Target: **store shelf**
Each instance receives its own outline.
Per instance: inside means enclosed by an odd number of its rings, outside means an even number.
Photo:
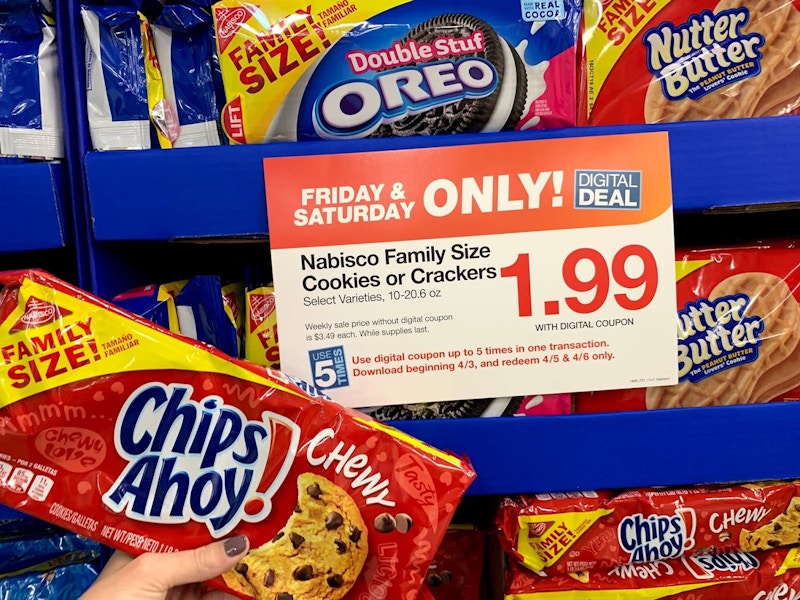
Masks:
[[[0,252],[17,252],[60,248],[64,246],[67,238],[62,209],[65,192],[65,180],[62,165],[57,163],[0,164],[0,207],[3,217],[0,221]]]
[[[265,157],[357,152],[482,143],[490,153],[492,143],[498,142],[666,130],[670,137],[675,212],[695,212],[746,206],[756,203],[773,205],[800,200],[800,188],[795,175],[800,164],[800,117],[779,117],[760,119],[670,124],[662,126],[626,126],[583,128],[554,131],[364,140],[357,142],[314,142],[188,149],[173,151],[89,152],[86,157],[86,171],[94,231],[96,240],[163,240],[186,237],[266,235],[268,231],[262,162]]]
[[[394,426],[435,446],[469,456],[479,477],[468,492],[473,495],[579,490],[784,479],[800,477],[796,438],[797,424],[800,420],[800,403],[774,404],[555,417],[526,417],[394,422]]]

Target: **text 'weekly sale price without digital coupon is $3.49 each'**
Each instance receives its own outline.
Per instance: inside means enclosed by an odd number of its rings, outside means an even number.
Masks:
[[[668,140],[666,132],[641,134],[265,159],[265,176],[283,370],[312,383],[337,401],[355,406],[663,385],[676,383],[674,248]]]

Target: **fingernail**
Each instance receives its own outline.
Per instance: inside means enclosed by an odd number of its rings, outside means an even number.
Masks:
[[[243,535],[239,535],[235,537],[227,539],[224,543],[224,549],[227,556],[234,557],[243,553],[247,547],[247,538]]]

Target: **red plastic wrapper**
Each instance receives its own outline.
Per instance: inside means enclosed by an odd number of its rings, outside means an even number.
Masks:
[[[800,597],[800,558],[797,548],[782,548],[766,552],[752,553],[741,552],[698,555],[637,565],[620,565],[608,571],[543,577],[515,564],[509,564],[506,573],[505,600],[765,600],[795,600]]]
[[[545,494],[507,498],[502,501],[497,518],[501,544],[509,555],[532,571],[547,575],[610,569],[619,565],[654,562],[688,556],[737,551],[755,552],[800,543],[800,490],[795,482],[776,482],[728,487],[715,486],[680,489],[640,489],[617,494],[607,491],[564,494]]]
[[[284,374],[230,358],[212,347],[183,338],[111,306],[38,270],[0,273],[0,398],[0,502],[132,554],[192,548],[222,537],[246,534],[252,549],[236,567],[211,584],[244,597],[268,598],[293,596],[294,600],[382,599],[405,600],[415,597],[455,509],[475,475],[469,464],[331,401],[311,387]]]
[[[481,600],[482,588],[482,578],[486,548],[486,534],[481,530],[468,526],[456,526],[448,530],[430,566],[425,582],[435,600]]]
[[[800,399],[800,247],[797,242],[770,245],[679,251],[676,256],[676,314],[678,385],[581,393],[575,394],[575,413],[586,413],[759,403]]]

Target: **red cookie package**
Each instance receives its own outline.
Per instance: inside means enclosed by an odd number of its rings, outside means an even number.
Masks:
[[[458,503],[476,475],[469,464],[331,401],[311,387],[284,374],[230,358],[210,347],[176,335],[112,306],[39,270],[0,273],[0,484],[0,502],[129,553],[183,550],[239,533],[248,535],[252,549],[235,568],[211,584],[243,597],[339,600],[345,598],[414,599]]]
[[[542,577],[516,564],[507,565],[504,600],[774,600],[796,600],[800,595],[800,552],[798,548],[780,548],[760,553],[735,552],[723,554],[705,554],[633,565],[620,565],[608,571],[588,572]]]
[[[690,488],[638,489],[617,493],[609,491],[544,494],[506,498],[501,502],[497,518],[501,544],[509,556],[532,571],[549,575],[612,569],[616,566],[669,560],[690,556],[740,551],[757,552],[800,543],[800,488],[796,481],[745,484],[736,486],[699,486]]]

